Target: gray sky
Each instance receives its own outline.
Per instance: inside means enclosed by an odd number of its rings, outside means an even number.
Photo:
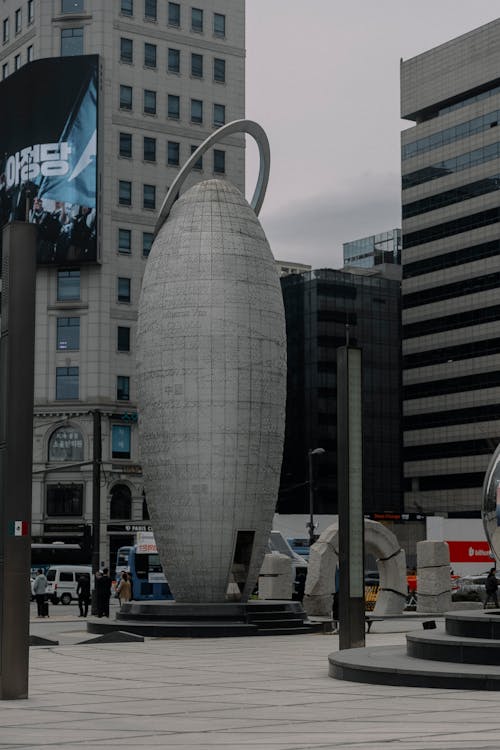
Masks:
[[[407,59],[471,30],[500,16],[500,0],[348,0],[246,0],[247,93],[245,114],[265,127],[271,146],[271,178],[260,219],[276,258],[309,263],[315,268],[342,266],[342,243],[400,226],[400,131],[410,125],[399,118],[399,58]],[[258,165],[257,148],[247,138],[247,198],[253,193]]]

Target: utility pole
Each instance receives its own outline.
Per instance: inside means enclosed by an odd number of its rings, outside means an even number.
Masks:
[[[92,573],[94,576],[100,568],[100,523],[101,509],[100,494],[101,490],[100,486],[102,455],[101,413],[98,409],[94,409],[91,413],[93,418],[93,450],[92,473]],[[91,611],[93,615],[97,615],[97,606],[95,588],[92,592]]]

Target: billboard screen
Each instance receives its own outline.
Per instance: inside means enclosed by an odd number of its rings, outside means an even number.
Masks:
[[[0,227],[13,220],[34,222],[38,227],[37,263],[43,265],[78,265],[97,262],[97,128],[98,56],[79,56],[38,60],[26,65],[0,83]]]

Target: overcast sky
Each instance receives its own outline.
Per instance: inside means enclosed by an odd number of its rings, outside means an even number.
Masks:
[[[276,258],[309,263],[315,268],[326,267],[339,268],[342,264],[342,243],[400,226],[400,131],[410,125],[399,117],[399,59],[407,59],[471,30],[500,16],[500,0],[348,0],[246,0],[247,29],[246,33],[247,63],[246,115],[263,125],[271,144],[271,178],[260,218]],[[247,198],[252,196],[258,167],[257,150],[247,138]]]

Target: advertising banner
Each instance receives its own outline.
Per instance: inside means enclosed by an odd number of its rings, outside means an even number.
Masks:
[[[78,265],[97,262],[97,145],[98,55],[40,59],[24,66],[0,83],[0,224],[0,228],[10,221],[29,221],[38,225],[37,263],[44,265]]]

